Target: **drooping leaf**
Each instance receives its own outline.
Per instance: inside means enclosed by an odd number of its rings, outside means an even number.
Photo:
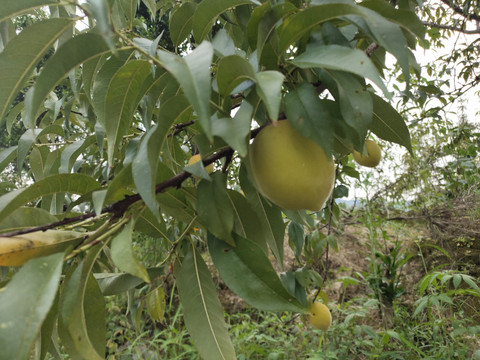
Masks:
[[[106,99],[107,93],[110,87],[110,84],[115,74],[125,63],[131,55],[131,50],[127,50],[123,51],[119,51],[117,55],[110,58],[103,64],[94,78],[93,88],[91,97],[97,118],[99,124],[104,124],[106,121]]]
[[[38,22],[27,27],[17,36],[8,43],[0,54],[0,77],[2,80],[0,83],[0,120],[4,116],[14,99],[25,84],[26,79],[30,76],[34,68],[43,57],[46,52],[60,35],[73,25],[73,19],[59,18]],[[28,1],[9,1],[3,3],[0,9],[0,19],[2,12],[10,7],[14,7],[20,3],[25,3]],[[42,1],[37,1],[37,3],[42,3]]]
[[[391,97],[376,68],[366,54],[360,50],[337,45],[322,45],[308,48],[306,51],[295,58],[292,63],[302,68],[319,68],[349,72],[362,77],[365,77],[373,81],[384,93],[387,97]]]
[[[30,227],[39,226],[55,222],[59,219],[47,211],[40,208],[28,207],[21,207],[16,210],[9,216],[0,222],[0,230],[3,232],[8,232],[17,230],[23,228]]]
[[[410,134],[407,126],[401,115],[388,103],[378,96],[371,94],[373,102],[373,111],[372,132],[379,137],[385,140],[393,142],[403,146],[412,154]]]
[[[174,122],[187,111],[191,111],[189,101],[182,95],[178,95],[165,101],[160,108],[159,115],[159,122],[144,135],[138,151],[132,163],[132,173],[135,184],[140,194],[148,207],[156,217],[159,217],[158,204],[155,195],[155,186],[157,182],[157,170],[160,154],[169,130]]]
[[[327,156],[331,156],[333,148],[333,120],[320,99],[313,85],[307,83],[303,83],[296,89],[288,93],[285,97],[285,110],[288,120],[297,131],[304,136],[311,139],[321,146]]]
[[[163,287],[159,286],[151,291],[146,295],[146,299],[147,311],[151,318],[156,321],[160,321],[163,320],[166,306],[165,293]]]
[[[351,138],[357,138],[356,144],[363,143],[366,134],[372,123],[373,106],[370,94],[365,85],[361,83],[356,75],[341,71],[327,70],[329,71],[320,71],[319,78],[327,87],[336,99],[339,105],[341,116],[344,120],[356,134],[352,134]]]
[[[0,22],[10,17],[18,16],[20,14],[28,12],[33,9],[42,7],[47,6],[57,5],[59,0],[19,0],[17,1],[7,1],[3,2],[0,8]]]
[[[174,268],[180,299],[187,328],[194,342],[202,357],[206,359],[216,360],[219,359],[223,360],[236,359],[234,348],[229,337],[224,319],[223,310],[217,296],[216,290],[208,269],[201,256],[196,249],[190,248],[181,264],[177,262]]]
[[[63,253],[58,253],[45,257],[31,260],[20,269],[0,294],[0,345],[2,359],[12,359],[25,360],[30,358],[30,351],[39,334],[42,325],[52,305],[56,295],[60,280],[63,261]]]
[[[75,173],[77,174],[62,174],[49,176],[33,184],[26,188],[15,190],[0,197],[0,222],[18,208],[30,202],[43,196],[67,192],[81,195],[94,190],[100,187],[100,184],[90,176],[83,174]]]
[[[265,254],[268,254],[269,252],[265,238],[264,228],[263,228],[257,215],[248,201],[243,195],[236,191],[228,190],[228,197],[231,202],[234,212],[234,231],[241,236],[257,244],[259,248],[261,248]]]
[[[211,29],[214,22],[218,16],[229,9],[236,7],[240,5],[249,4],[253,2],[249,0],[204,0],[198,5],[194,14],[193,23],[193,33],[195,38],[197,42],[201,42],[206,36]]]
[[[106,53],[110,51],[107,45],[101,35],[94,33],[84,33],[72,38],[59,47],[57,51],[46,63],[33,88],[27,93],[25,123],[33,124],[42,102],[48,94],[60,80],[67,76],[69,72],[77,66],[99,55]]]
[[[241,105],[239,110],[236,113],[233,118],[222,118],[212,117],[213,135],[221,137],[224,141],[236,151],[242,157],[246,157],[248,148],[247,135],[249,134],[251,121],[253,114],[254,108],[248,101],[244,100]]]
[[[100,252],[106,243],[100,243],[90,249],[86,257],[67,277],[64,283],[59,302],[59,308],[58,331],[63,344],[64,344],[68,354],[73,358],[97,360],[104,359],[106,347],[105,306],[104,298],[96,281],[92,273],[92,267]]]
[[[108,296],[115,295],[127,292],[127,291],[145,283],[142,279],[132,275],[124,273],[96,273],[94,275],[102,292],[104,296]],[[147,271],[150,278],[154,278],[160,276],[165,273],[165,270],[161,268],[148,268]]]
[[[282,87],[284,78],[283,74],[277,71],[264,71],[256,74],[257,85],[256,89],[258,94],[266,106],[269,116],[271,120],[276,121],[278,118],[280,107],[282,92]]]
[[[81,233],[71,231],[53,230],[40,231],[9,237],[4,237],[0,236],[0,266],[21,266],[31,259],[49,255],[60,252],[64,252],[67,248],[76,246],[81,243],[85,235]]]
[[[202,42],[195,50],[183,58],[165,51],[158,51],[157,55],[165,69],[171,73],[180,84],[186,96],[192,105],[199,118],[200,123],[207,137],[211,138],[210,106],[209,104],[211,89],[210,67],[213,56],[213,46],[208,42]]]
[[[120,68],[115,74],[111,80],[106,94],[104,107],[106,115],[108,113],[108,119],[104,118],[102,125],[106,132],[108,147],[108,160],[109,164],[113,165],[114,153],[118,145],[130,126],[133,119],[133,114],[143,93],[143,89],[145,82],[152,82],[151,74],[150,70],[151,66],[149,62],[141,60],[138,60],[129,62]]]
[[[327,21],[342,17],[359,27],[368,34],[381,46],[394,55],[397,59],[402,69],[405,78],[408,84],[409,78],[409,53],[404,35],[398,25],[388,20],[374,11],[349,1],[326,1],[319,5],[309,7],[297,13],[285,20],[283,24],[278,29],[279,39],[279,47],[281,52],[286,51],[290,45],[317,26]]]
[[[7,148],[0,151],[0,171],[4,171],[2,170],[9,165],[17,155],[17,150],[18,146],[12,146]]]
[[[209,251],[216,268],[217,268],[221,277],[230,288],[249,304],[259,309],[269,311],[286,311],[303,312],[303,307],[299,301],[286,290],[265,253],[254,242],[233,234],[237,246],[232,246],[216,238],[213,234],[209,233],[207,237]]]
[[[218,63],[217,76],[217,83],[220,95],[228,95],[241,83],[245,81],[256,81],[255,72],[252,65],[244,58],[238,55],[230,55],[222,58]]]
[[[101,0],[87,0],[90,6],[90,10],[92,14],[96,21],[96,28],[103,37],[105,41],[108,45],[112,51],[115,51],[114,36],[110,19],[109,5],[107,1]]]
[[[212,181],[203,180],[199,182],[198,187],[197,211],[200,222],[216,236],[229,243],[234,244],[231,234],[234,223],[234,217],[232,205],[228,199],[225,185],[226,181],[225,174],[217,172],[211,175]]]
[[[145,268],[137,258],[133,252],[132,245],[133,221],[129,221],[117,235],[113,239],[111,245],[111,254],[114,264],[122,271],[140,278],[146,282],[150,282],[148,274]]]
[[[73,143],[66,145],[61,154],[61,164],[59,168],[59,173],[68,173],[71,171],[73,164],[79,155],[88,147],[96,142],[96,138],[93,134],[85,139],[79,140]]]
[[[197,7],[196,3],[190,2],[186,2],[174,10],[171,15],[169,24],[170,36],[174,45],[179,46],[188,36],[191,33],[193,25],[193,17],[195,13]]]
[[[283,266],[283,246],[285,230],[285,226],[280,209],[275,205],[267,203],[262,197],[251,183],[244,166],[240,167],[240,179],[241,187],[244,192],[246,197],[259,219],[265,235],[265,239],[272,252],[280,265]]]

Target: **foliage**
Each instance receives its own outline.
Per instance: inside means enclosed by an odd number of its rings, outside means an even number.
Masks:
[[[1,358],[26,359],[33,348],[43,359],[48,351],[56,357],[62,348],[73,358],[103,359],[106,353],[105,297],[145,289],[139,305],[128,308],[135,327],[144,306],[152,318],[161,321],[166,311],[165,290],[174,276],[185,324],[199,354],[206,359],[232,359],[237,356],[210,271],[215,266],[224,282],[253,306],[267,311],[305,313],[308,296],[322,283],[316,270],[324,254],[337,246],[331,228],[341,212],[334,198],[345,196],[345,177],[356,176],[346,157],[354,150],[361,151],[369,134],[412,150],[409,131],[404,120],[391,104],[392,92],[384,78],[386,52],[396,58],[407,95],[418,67],[411,53],[426,32],[417,15],[417,1],[401,1],[397,8],[382,1],[285,1],[213,0],[179,2],[142,0],[63,2],[55,0],[24,0],[5,3],[0,9],[2,49],[0,56],[0,119],[22,135],[7,138],[0,153],[0,169],[10,171],[14,162],[19,180],[16,189],[0,196],[0,228],[5,238],[42,230],[80,232],[71,243],[51,244],[52,256],[32,260],[9,274],[0,301],[18,305],[16,311],[3,313],[0,337]],[[314,213],[277,208],[262,196],[252,178],[248,161],[249,141],[259,132],[257,125],[288,120],[298,132],[318,143],[327,154],[334,154],[340,181],[323,211]],[[162,258],[153,257],[147,267],[133,250],[135,232],[156,239]],[[300,266],[298,271],[284,269],[283,241],[287,224]],[[205,166],[215,163],[216,172],[208,174],[200,162],[187,167],[187,159],[199,152]],[[29,23],[20,17],[40,9],[46,12]],[[27,311],[35,313],[25,323],[16,321]],[[24,287],[25,277],[37,285]],[[37,216],[23,216],[31,207]],[[23,342],[5,345],[13,337]],[[281,278],[275,269],[286,270]],[[191,346],[178,351],[193,352]],[[299,256],[305,250],[306,260]]]

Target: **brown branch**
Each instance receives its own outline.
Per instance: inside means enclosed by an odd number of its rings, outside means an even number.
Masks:
[[[450,30],[463,33],[466,34],[480,34],[480,29],[474,30],[469,30],[453,26],[447,25],[438,24],[430,22],[423,22],[424,25],[427,26],[440,29],[446,30]]]
[[[469,13],[471,14],[465,14],[462,7],[458,6],[459,5],[454,4],[452,0],[440,0],[441,2],[445,4],[450,8],[456,13],[470,20],[475,20],[480,21],[480,16],[475,14]]]

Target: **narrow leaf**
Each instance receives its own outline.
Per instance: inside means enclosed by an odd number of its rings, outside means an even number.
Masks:
[[[280,107],[282,91],[282,87],[284,78],[283,74],[277,71],[264,71],[256,74],[257,86],[257,92],[266,106],[270,119],[277,121]]]
[[[212,181],[201,180],[198,186],[197,210],[200,222],[216,236],[229,243],[234,244],[231,234],[234,223],[234,217],[232,205],[228,199],[225,185],[226,179],[224,174],[218,172],[211,175]]]
[[[234,234],[234,238],[236,242],[235,248],[218,239],[209,232],[207,238],[209,251],[212,257],[212,259],[222,278],[230,289],[231,289],[251,305],[261,310],[274,311],[286,311],[303,312],[303,307],[300,302],[287,291],[269,260],[267,255],[253,242]]]
[[[208,269],[201,256],[196,249],[190,249],[187,253],[181,264],[177,263],[174,269],[183,310],[186,325],[188,330],[191,335],[196,346],[203,358],[213,360],[222,359],[220,360],[236,359],[234,348],[229,337],[224,319],[223,310],[217,296],[216,290]]]
[[[105,308],[104,298],[96,281],[91,271],[95,261],[105,244],[101,243],[91,248],[86,257],[65,280],[59,303],[59,315],[58,324],[60,337],[68,352],[71,357],[80,359],[99,360],[104,359],[106,347],[105,320],[104,308]]]
[[[0,10],[0,22],[10,17],[14,17],[24,13],[28,12],[33,9],[42,7],[47,6],[60,4],[58,0],[17,0],[15,1],[3,1]]]
[[[42,102],[57,83],[67,75],[73,69],[77,66],[101,54],[109,52],[109,48],[103,39],[101,35],[93,33],[85,33],[72,38],[63,44],[51,58],[46,63],[32,90],[28,92],[26,101],[27,105],[26,110],[26,123],[33,124]]]
[[[133,252],[132,243],[133,221],[129,221],[124,227],[114,238],[111,245],[111,254],[114,264],[122,271],[140,278],[146,282],[150,282],[148,274],[146,270],[141,263],[136,257]]]
[[[90,176],[76,173],[77,174],[67,174],[53,175],[45,178],[26,188],[13,191],[0,197],[0,222],[15,210],[20,207],[34,200],[43,196],[67,192],[81,195],[94,190],[100,187],[100,184]]]
[[[391,97],[376,68],[372,62],[364,52],[360,50],[337,45],[323,45],[308,48],[305,52],[301,54],[292,61],[292,63],[302,68],[315,68],[315,67],[334,70],[338,70],[352,73],[356,75],[370,79],[381,89],[387,97]]]
[[[108,119],[102,118],[102,126],[106,131],[108,147],[108,161],[111,166],[113,163],[114,153],[123,136],[127,133],[129,127],[133,119],[133,114],[143,92],[144,83],[153,79],[148,79],[151,75],[151,66],[149,62],[141,60],[129,62],[120,68],[115,74],[111,80],[106,94],[104,107],[105,109],[105,114],[108,114]]]
[[[372,132],[382,139],[402,145],[412,154],[411,140],[409,131],[404,119],[391,105],[378,96],[371,94],[373,102],[373,113]]]
[[[287,118],[295,129],[301,134],[317,143],[324,151],[327,156],[332,155],[333,143],[333,120],[312,85],[308,83],[303,83],[296,89],[288,93],[285,97],[285,110]]]
[[[199,118],[200,123],[204,131],[208,138],[212,137],[210,117],[210,108],[209,104],[211,91],[210,76],[210,67],[213,57],[213,46],[208,42],[202,42],[195,50],[183,58],[165,51],[158,51],[158,56],[165,69],[171,73],[180,84],[186,96],[192,105]]]
[[[254,108],[248,101],[244,100],[241,105],[239,110],[236,113],[233,118],[224,118],[212,117],[213,135],[221,137],[225,142],[238,152],[241,157],[245,157],[247,155],[248,147],[247,136],[250,131],[250,126],[253,115]]]
[[[42,324],[46,317],[55,298],[60,280],[63,261],[63,252],[45,257],[31,260],[20,269],[0,294],[0,337],[1,359],[30,359],[30,351],[39,334]]]
[[[179,46],[188,36],[191,33],[193,25],[193,18],[197,5],[192,2],[185,2],[179,7],[174,10],[171,15],[169,24],[170,36],[174,45]]]
[[[43,57],[45,53],[53,44],[58,37],[74,24],[72,19],[60,18],[56,18],[35,23],[27,27],[17,36],[6,44],[4,49],[0,54],[0,77],[2,80],[0,83],[0,120],[4,116],[20,90],[22,89],[25,84],[26,79],[30,76],[35,66]],[[4,1],[0,7],[0,18],[3,11],[14,4],[24,3],[27,1]]]
[[[195,39],[198,42],[202,41],[206,36],[211,29],[217,17],[221,14],[229,9],[239,6],[239,5],[250,4],[253,2],[249,0],[203,0],[197,7],[194,15],[193,22],[193,31]]]

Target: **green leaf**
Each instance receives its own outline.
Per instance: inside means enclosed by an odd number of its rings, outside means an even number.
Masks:
[[[183,190],[173,189],[168,190],[170,191],[163,192],[157,195],[157,199],[163,212],[171,216],[180,221],[187,223],[191,222],[195,216],[195,212],[191,205],[187,202],[185,194]]]
[[[94,275],[104,296],[118,295],[145,283],[142,279],[132,275],[123,273],[96,273]],[[161,268],[148,268],[147,271],[150,278],[155,278],[164,274],[165,270]]]
[[[210,105],[209,105],[211,89],[210,79],[210,67],[213,56],[213,46],[208,42],[202,42],[195,50],[183,58],[165,51],[158,51],[157,55],[165,69],[171,73],[180,84],[186,96],[192,105],[199,118],[200,123],[207,137],[211,140],[212,134],[210,118]]]
[[[162,215],[158,218],[154,216],[152,212],[147,208],[141,212],[139,217],[137,218],[134,231],[140,232],[154,238],[161,238],[168,239],[165,221],[164,221]]]
[[[0,171],[3,171],[13,160],[17,155],[17,150],[18,146],[11,146],[11,147],[3,149],[0,152]]]
[[[332,94],[338,101],[341,114],[345,123],[349,125],[357,134],[350,134],[350,138],[356,139],[355,144],[363,144],[366,134],[372,123],[373,107],[370,93],[366,88],[365,84],[359,81],[357,76],[341,71],[327,70],[329,71],[320,71],[319,77],[321,82],[325,84]]]
[[[374,82],[384,93],[386,97],[391,97],[376,68],[370,59],[363,51],[342,46],[336,45],[322,45],[309,47],[306,51],[295,58],[291,62],[301,68],[319,68],[349,72],[359,76],[367,78]]]
[[[88,254],[85,258],[67,277],[64,283],[59,302],[58,332],[62,341],[69,355],[74,359],[79,359],[100,360],[105,358],[106,342],[105,313],[105,303],[103,295],[92,273],[92,269],[96,259],[106,243],[100,243],[89,250]]]
[[[304,136],[316,142],[324,151],[327,156],[331,156],[333,148],[333,120],[324,104],[320,99],[313,85],[306,83],[302,83],[298,88],[288,93],[285,97],[285,110],[288,120],[297,131]]]
[[[227,192],[225,187],[226,177],[224,173],[216,172],[211,175],[212,181],[207,181],[203,180],[199,182],[198,187],[197,209],[199,220],[208,230],[218,237],[230,244],[234,244],[231,234],[234,223],[234,215],[232,205],[227,196]]]
[[[170,36],[174,45],[179,46],[189,35],[192,31],[193,25],[193,17],[197,7],[195,3],[191,2],[187,2],[182,4],[173,11],[170,18],[169,24]]]
[[[212,119],[213,135],[221,137],[224,141],[236,151],[241,157],[245,157],[247,155],[248,147],[247,136],[250,132],[250,126],[253,115],[254,108],[248,101],[244,100],[241,105],[239,110],[236,113],[233,118],[219,118],[215,116]]]
[[[361,3],[361,5],[370,9],[378,13],[389,20],[396,23],[403,28],[419,39],[423,39],[425,35],[426,28],[422,21],[418,17],[413,11],[403,8],[397,9],[389,4],[381,0],[366,0]]]
[[[106,132],[108,147],[108,163],[113,167],[114,153],[118,145],[126,134],[133,120],[133,116],[141,96],[143,96],[144,83],[153,81],[151,77],[151,64],[147,61],[137,60],[129,62],[120,68],[115,74],[111,80],[106,94],[104,108],[108,118],[98,118],[103,122],[101,123]]]
[[[107,92],[110,88],[110,84],[115,74],[125,63],[131,55],[131,49],[126,51],[120,51],[117,56],[113,56],[104,63],[96,75],[93,83],[92,100],[96,115],[97,115],[97,120],[99,124],[104,124],[107,120],[105,119],[106,115],[106,100]]]
[[[36,65],[43,57],[46,51],[50,48],[60,35],[73,25],[73,19],[59,18],[38,22],[27,27],[17,36],[8,43],[0,54],[0,77],[2,80],[0,83],[0,119],[2,119],[20,90],[24,87],[26,79],[30,76]],[[25,3],[25,1],[9,1],[7,5],[5,1],[0,8],[0,18],[2,12],[14,4]],[[32,123],[24,122],[27,126]]]
[[[224,95],[230,95],[234,89],[244,81],[256,81],[255,72],[252,65],[244,58],[238,55],[233,55],[229,56],[226,56],[221,59],[218,64],[217,75],[217,82],[219,94]]]
[[[258,94],[266,106],[268,113],[271,120],[276,121],[278,118],[282,94],[282,87],[284,79],[285,78],[283,74],[277,71],[265,71],[256,74],[257,85],[256,89]]]
[[[273,254],[281,267],[283,264],[283,248],[285,229],[285,224],[283,220],[281,210],[275,205],[267,203],[251,183],[244,166],[240,167],[240,179],[241,187],[244,192],[246,197],[259,219],[265,235],[265,239]]]
[[[253,11],[247,25],[246,33],[251,47],[256,50],[257,57],[263,64],[262,57],[266,57],[270,54],[262,52],[266,46],[268,41],[272,39],[271,44],[278,42],[278,37],[275,31],[284,17],[290,13],[296,12],[297,10],[296,6],[288,2],[280,3],[272,5],[270,2],[266,2],[257,7]]]
[[[108,1],[102,0],[86,0],[90,6],[90,10],[92,14],[96,21],[96,29],[100,33],[111,50],[115,51],[114,35],[110,18],[109,5]]]
[[[229,337],[224,319],[224,314],[213,282],[208,269],[201,256],[196,249],[190,248],[181,264],[175,263],[174,271],[179,291],[180,300],[182,304],[184,317],[187,328],[198,350],[203,358],[211,360],[222,359],[220,360],[236,359],[234,348]]]
[[[41,327],[54,301],[60,280],[63,262],[63,252],[44,257],[30,260],[17,272],[0,294],[0,339],[1,359],[30,359],[30,351],[40,332]]]
[[[70,39],[58,48],[57,52],[47,61],[33,88],[28,91],[26,100],[26,112],[24,121],[28,124],[33,124],[42,102],[53,89],[56,84],[67,75],[71,70],[85,62],[99,55],[109,52],[109,49],[101,35],[93,33],[84,33]]]
[[[169,131],[173,123],[187,111],[191,111],[191,107],[187,99],[182,95],[178,95],[167,100],[161,105],[158,116],[161,120],[144,135],[139,147],[138,151],[132,163],[132,172],[134,181],[137,188],[145,203],[155,216],[159,218],[158,203],[155,196],[155,186],[157,182],[157,169],[161,150],[162,150]]]
[[[68,173],[70,172],[75,161],[82,152],[92,144],[96,143],[96,138],[93,134],[84,139],[66,145],[61,154],[61,164],[59,168],[59,173]]]
[[[241,236],[250,240],[255,243],[268,255],[269,251],[265,240],[266,236],[257,215],[248,201],[243,195],[236,191],[232,190],[228,190],[228,197],[231,202],[234,212],[235,220],[234,231]]]
[[[151,318],[156,321],[162,321],[164,317],[164,314],[166,306],[165,293],[163,287],[159,286],[151,291],[146,296],[146,300],[147,310]]]
[[[204,0],[197,6],[193,20],[193,31],[195,39],[197,43],[201,42],[212,28],[215,21],[218,16],[229,9],[242,5],[253,3],[249,0]]]
[[[114,263],[121,271],[125,272],[138,277],[148,283],[150,280],[147,271],[141,263],[136,257],[133,252],[132,243],[133,221],[129,221],[117,235],[113,239],[111,245],[111,256]]]
[[[30,10],[46,6],[57,5],[59,4],[58,0],[20,0],[16,1],[4,1],[0,9],[0,22],[10,17],[14,17],[30,11]]]
[[[77,173],[75,174],[62,174],[49,176],[23,189],[19,189],[6,194],[0,197],[0,222],[18,208],[38,198],[48,195],[67,192],[82,195],[99,188],[100,184],[90,176]]]
[[[218,270],[221,277],[230,289],[251,305],[261,310],[272,311],[287,311],[302,312],[304,309],[300,302],[287,291],[274,269],[267,256],[255,243],[236,234],[233,235],[237,246],[232,246],[220,240],[209,232],[207,236],[208,248],[215,266]]]
[[[291,246],[295,253],[295,257],[300,261],[300,255],[303,249],[304,244],[305,240],[304,235],[304,227],[294,222],[291,222],[288,227],[288,234],[290,246]]]
[[[10,215],[2,221],[0,223],[0,230],[3,232],[9,232],[28,227],[40,226],[58,221],[58,218],[52,215],[47,211],[43,209],[39,208],[29,207],[21,207],[16,210]]]
[[[373,120],[371,128],[373,133],[384,140],[396,143],[403,146],[411,153],[412,151],[410,134],[407,126],[402,116],[388,103],[378,96],[371,94],[373,102]]]

